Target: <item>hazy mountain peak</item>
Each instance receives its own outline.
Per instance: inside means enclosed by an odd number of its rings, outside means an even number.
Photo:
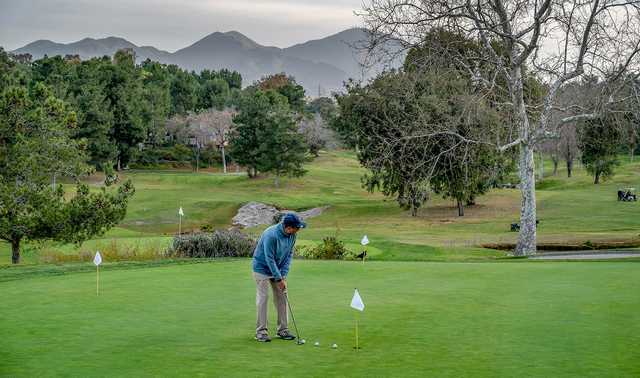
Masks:
[[[44,55],[53,56],[78,55],[83,59],[106,56],[113,56],[117,50],[124,48],[134,49],[138,63],[148,59],[168,64],[176,64],[184,69],[199,71],[203,69],[211,69],[218,70],[223,68],[239,71],[242,75],[244,84],[249,84],[269,74],[284,72],[295,77],[298,82],[305,87],[308,95],[327,95],[330,91],[341,89],[343,81],[349,78],[363,79],[362,68],[359,63],[361,53],[353,49],[353,43],[367,37],[366,30],[359,28],[352,28],[321,39],[306,42],[284,49],[261,45],[236,30],[211,33],[189,46],[172,53],[159,50],[152,46],[138,46],[120,37],[109,37],[98,39],[86,38],[73,43],[63,44],[45,40],[35,41],[13,52],[33,54],[33,59],[41,59]]]
[[[237,31],[236,32],[235,30],[224,33],[225,35],[230,36],[236,40],[242,43],[242,45],[246,48],[256,48],[261,47],[261,45],[249,38],[243,34]]]
[[[42,40],[37,40],[30,43],[26,45],[22,48],[20,49],[32,48],[36,48],[42,46],[54,46],[58,44],[50,40],[40,39]]]
[[[225,33],[217,31],[208,35],[196,42],[187,48],[231,48],[235,45],[245,49],[253,49],[263,47],[238,31],[230,31]]]

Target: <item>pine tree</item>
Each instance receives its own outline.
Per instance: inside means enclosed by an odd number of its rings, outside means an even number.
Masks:
[[[254,90],[243,96],[239,109],[239,113],[234,119],[235,126],[231,138],[231,154],[238,163],[247,167],[249,177],[256,177],[257,172],[271,173],[275,174],[277,187],[280,177],[285,176],[298,177],[304,175],[303,163],[307,160],[307,147],[304,143],[304,137],[297,130],[296,120],[285,97],[273,91]]]

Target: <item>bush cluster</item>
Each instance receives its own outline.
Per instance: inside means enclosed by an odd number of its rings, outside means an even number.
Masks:
[[[314,247],[300,248],[298,250],[298,255],[303,258],[308,259],[340,260],[355,260],[356,254],[346,248],[343,243],[335,237],[330,236],[323,238],[323,242]]]
[[[186,235],[182,235],[174,237],[172,244],[169,248],[168,255],[172,257],[203,258],[228,257],[251,257],[255,248],[256,241],[237,230],[217,230],[211,233],[199,233]]]

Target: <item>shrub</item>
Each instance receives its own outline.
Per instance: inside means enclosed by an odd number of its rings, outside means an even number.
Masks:
[[[182,235],[174,237],[173,241],[167,252],[169,256],[176,257],[201,258],[230,257],[248,257],[252,256],[256,242],[241,232],[236,230],[217,230],[211,233],[199,233],[187,235]]]
[[[334,237],[324,237],[322,243],[312,248],[299,248],[298,251],[299,256],[307,259],[346,260],[355,260],[355,254],[344,246],[343,242]]]

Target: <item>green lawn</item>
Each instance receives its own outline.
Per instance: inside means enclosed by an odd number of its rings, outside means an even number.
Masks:
[[[293,376],[325,377],[329,376],[572,377],[636,377],[640,375],[640,295],[640,264],[617,262],[583,263],[461,263],[389,262],[323,262],[295,261],[290,277],[290,294],[297,322],[308,345],[302,346],[278,340],[266,345],[252,341],[254,322],[254,286],[251,280],[249,259],[127,270],[106,270],[101,273],[101,296],[95,295],[95,273],[76,273],[59,276],[38,275],[0,283],[0,351],[0,376]],[[367,308],[360,316],[361,352],[352,350],[355,312],[348,307],[354,287],[358,287]],[[340,346],[336,351],[328,347],[334,342]],[[322,344],[319,348],[312,345],[316,340]]]
[[[198,174],[181,171],[128,171],[123,178],[132,178],[136,187],[136,194],[130,205],[127,216],[122,224],[98,240],[86,243],[80,248],[72,245],[62,246],[48,244],[37,251],[33,245],[26,245],[25,262],[38,262],[42,249],[66,253],[89,252],[115,241],[121,246],[156,246],[163,249],[177,229],[177,210],[181,205],[185,209],[184,229],[189,230],[208,225],[220,228],[229,227],[233,216],[242,204],[255,200],[291,209],[303,209],[328,205],[330,209],[321,216],[310,220],[310,227],[299,235],[302,242],[317,243],[325,236],[338,234],[348,245],[356,246],[363,234],[368,234],[374,248],[381,252],[372,258],[384,260],[443,260],[470,261],[500,257],[500,253],[481,250],[475,247],[482,243],[515,242],[517,234],[509,231],[509,224],[519,219],[520,192],[514,189],[494,190],[478,199],[477,205],[466,209],[466,216],[458,217],[453,202],[436,197],[431,199],[415,218],[399,208],[393,199],[386,199],[378,193],[371,194],[362,189],[360,179],[363,171],[351,152],[327,152],[307,166],[309,172],[304,178],[285,180],[279,189],[274,187],[272,178],[249,179],[243,175],[226,175],[203,172]],[[622,157],[623,164],[612,180],[596,186],[581,168],[577,167],[573,178],[567,178],[562,166],[557,176],[548,176],[538,184],[539,242],[581,242],[637,238],[640,231],[640,203],[620,203],[616,201],[616,188],[630,186],[640,188],[640,163],[629,163]],[[0,243],[0,265],[11,261],[7,243]],[[257,237],[261,228],[246,231]],[[550,164],[546,162],[546,175],[551,172]]]

